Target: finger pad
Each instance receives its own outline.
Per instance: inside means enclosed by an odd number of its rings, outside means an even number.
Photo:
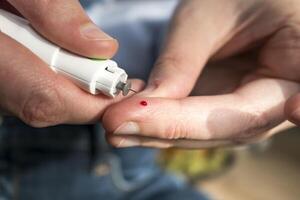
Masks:
[[[122,124],[122,123],[131,121],[138,122],[143,122],[147,121],[152,118],[154,114],[161,110],[161,106],[165,105],[166,104],[167,105],[168,100],[166,100],[155,98],[145,98],[136,96],[131,98],[130,98],[114,105],[108,108],[104,115],[103,120],[103,124],[105,128],[108,132],[113,132],[116,128]]]

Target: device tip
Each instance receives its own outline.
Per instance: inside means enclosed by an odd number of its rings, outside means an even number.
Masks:
[[[117,89],[121,91],[122,91],[123,96],[127,96],[130,91],[136,93],[138,92],[132,89],[131,90],[132,85],[131,82],[128,81],[127,83],[119,82],[117,85]]]

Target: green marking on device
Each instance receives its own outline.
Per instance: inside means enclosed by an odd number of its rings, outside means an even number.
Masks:
[[[109,59],[101,58],[88,58],[95,61],[104,61]]]

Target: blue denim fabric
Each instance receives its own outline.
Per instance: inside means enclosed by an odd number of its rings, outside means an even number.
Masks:
[[[60,126],[42,129],[35,129],[27,126],[15,118],[5,118],[0,130],[1,138],[0,149],[0,199],[9,200],[13,199],[28,200],[59,200],[72,199],[76,200],[121,199],[134,199],[138,200],[149,199],[172,199],[176,193],[187,199],[203,199],[200,195],[179,181],[163,172],[156,166],[154,150],[138,148],[118,149],[109,148],[106,150],[102,149],[103,141],[101,138],[101,131],[94,135],[96,129],[92,126]],[[118,185],[116,178],[112,178],[112,174],[116,173],[116,169],[112,169],[102,172],[98,172],[97,168],[109,165],[111,157],[114,157],[121,162],[121,172],[128,183],[133,185],[132,188]]]
[[[159,199],[164,200],[178,199],[195,200],[205,200],[205,197],[183,182],[163,172],[156,164],[155,159],[157,151],[153,149],[141,148],[115,149],[106,144],[103,131],[100,125],[86,126],[71,126],[65,125],[40,129],[31,128],[14,117],[5,117],[0,128],[0,200],[96,200],[103,199],[120,200],[124,199],[137,200]],[[89,13],[98,25],[118,39],[121,45],[120,51],[115,58],[124,69],[132,76],[146,79],[158,52],[165,31],[168,18],[165,16],[159,19],[151,20],[138,16],[145,20],[128,20],[124,15],[109,22],[104,23],[98,20],[95,7],[90,7]],[[102,16],[106,19],[120,7],[110,7]],[[101,8],[101,1],[94,6]]]

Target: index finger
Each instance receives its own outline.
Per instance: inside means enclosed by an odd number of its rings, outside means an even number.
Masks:
[[[277,79],[264,78],[250,82],[242,86],[233,93],[224,95],[200,97],[191,97],[180,100],[176,100],[156,98],[138,97],[132,98],[118,104],[108,109],[104,116],[104,124],[107,132],[117,135],[140,135],[150,137],[165,139],[191,139],[200,140],[227,139],[242,140],[256,136],[283,122],[286,118],[284,114],[284,104],[287,99],[299,91],[299,85],[296,83]],[[141,101],[146,101],[149,106],[140,106]]]

